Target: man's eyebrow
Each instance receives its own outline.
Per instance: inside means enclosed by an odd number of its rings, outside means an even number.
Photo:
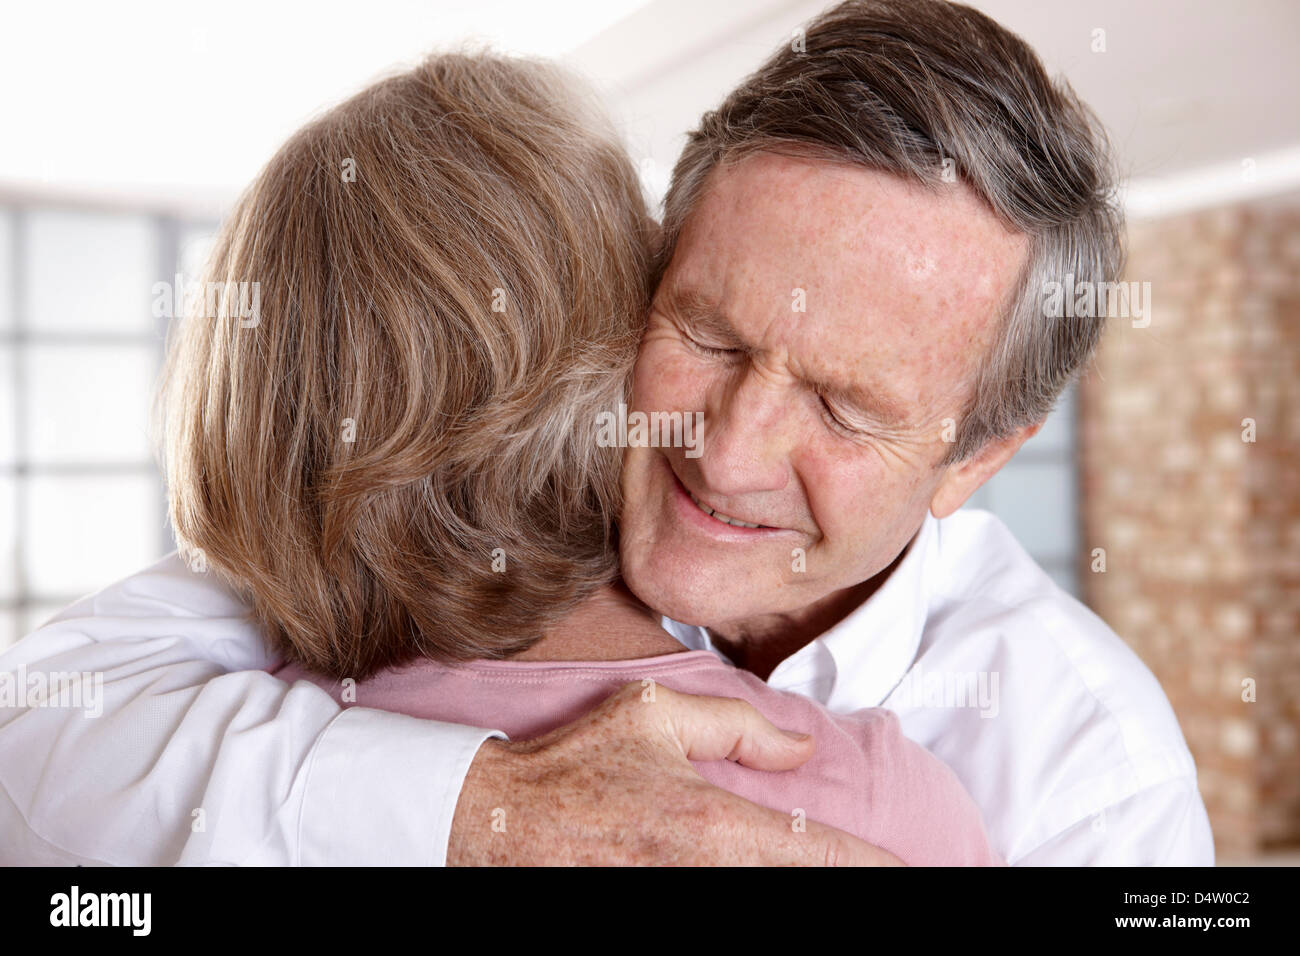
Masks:
[[[845,386],[806,378],[805,381],[822,395],[834,402],[860,411],[880,423],[891,426],[902,425],[908,421],[908,416],[903,404],[885,390],[866,387],[859,385]]]
[[[740,348],[748,348],[717,303],[707,296],[694,290],[675,287],[664,292],[665,304],[668,310],[695,326],[718,335]]]
[[[816,375],[803,375],[799,378],[805,385],[838,404],[861,412],[879,423],[892,426],[904,424],[908,418],[904,404],[885,390],[857,384],[844,385]],[[718,304],[711,298],[693,289],[674,287],[664,291],[666,308],[694,326],[713,333],[741,350],[752,351],[753,347],[743,340]]]

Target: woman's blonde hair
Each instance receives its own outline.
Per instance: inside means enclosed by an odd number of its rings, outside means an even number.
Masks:
[[[596,416],[623,401],[648,301],[654,235],[634,170],[618,138],[581,88],[553,65],[495,55],[434,55],[412,70],[379,82],[306,126],[285,144],[239,201],[218,237],[206,276],[216,314],[190,314],[174,334],[160,400],[171,517],[182,550],[196,552],[245,593],[275,650],[319,673],[357,679],[421,656],[446,660],[503,657],[527,648],[552,623],[616,574],[619,449],[598,446]]]

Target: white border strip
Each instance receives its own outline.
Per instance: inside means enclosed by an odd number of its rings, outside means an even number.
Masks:
[[[1153,219],[1210,207],[1252,200],[1300,190],[1300,145],[1237,160],[1211,165],[1165,177],[1130,180],[1123,189],[1124,203],[1128,216],[1135,219]]]

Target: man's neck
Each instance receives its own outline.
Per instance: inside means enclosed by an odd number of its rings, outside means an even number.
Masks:
[[[644,606],[620,581],[599,590],[551,628],[540,640],[523,652],[512,656],[511,660],[530,661],[594,661],[627,660],[681,652],[689,650],[661,628],[659,617]]]
[[[791,612],[758,616],[708,628],[713,645],[739,667],[749,671],[766,681],[780,663],[823,634],[850,614],[870,598],[899,565],[910,547],[910,542],[887,568],[860,584],[834,592],[811,604]]]

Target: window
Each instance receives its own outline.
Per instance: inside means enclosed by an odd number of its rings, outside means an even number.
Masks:
[[[154,284],[197,269],[215,224],[163,213],[98,209],[10,201],[0,203],[0,517],[0,648],[7,646],[64,606],[152,562],[175,547],[166,520],[164,495],[148,432],[153,389],[163,356],[167,319],[153,317]]]
[[[1063,395],[1056,410],[1049,416],[1040,432],[1028,441],[1008,463],[971,497],[965,507],[986,509],[997,515],[1034,559],[1067,592],[1079,597],[1077,557],[1079,526],[1076,445],[1076,388],[1072,385]]]

